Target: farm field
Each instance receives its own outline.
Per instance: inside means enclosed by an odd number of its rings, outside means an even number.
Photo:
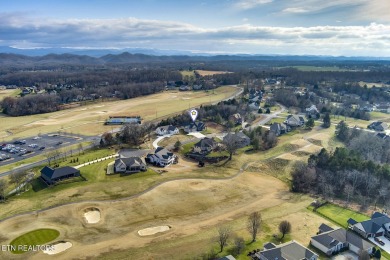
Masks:
[[[0,138],[5,141],[20,137],[27,137],[45,133],[55,132],[59,131],[92,136],[111,130],[118,126],[106,126],[102,123],[110,116],[121,115],[140,115],[143,119],[147,121],[163,117],[203,104],[211,103],[219,101],[229,97],[238,90],[232,86],[225,86],[217,89],[213,92],[165,92],[132,99],[109,102],[103,102],[45,114],[16,117],[11,117],[0,114],[1,125],[0,126]]]
[[[18,89],[0,89],[0,101],[4,99],[6,97],[13,96],[17,96],[21,91]]]

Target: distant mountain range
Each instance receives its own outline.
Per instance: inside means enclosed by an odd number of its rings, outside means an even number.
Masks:
[[[250,55],[246,54],[234,55],[219,55],[197,54],[191,52],[171,51],[148,49],[124,49],[120,50],[106,49],[93,49],[77,50],[68,48],[32,49],[19,49],[8,47],[0,47],[0,65],[31,66],[37,65],[70,64],[99,65],[117,63],[117,64],[134,63],[163,62],[178,62],[201,61],[297,61],[389,61],[390,58],[364,57],[344,57],[301,55],[303,56],[293,55]]]

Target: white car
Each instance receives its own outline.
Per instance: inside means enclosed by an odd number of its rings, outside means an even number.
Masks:
[[[37,136],[31,139],[35,140],[40,139],[42,138],[38,136]]]

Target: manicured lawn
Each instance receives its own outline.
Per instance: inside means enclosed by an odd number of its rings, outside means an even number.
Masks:
[[[369,218],[369,217],[365,215],[358,212],[353,211],[349,209],[343,208],[339,206],[332,204],[329,203],[317,209],[317,213],[325,217],[339,225],[345,228],[347,228],[347,221],[350,217],[358,222],[359,222],[370,219]]]
[[[22,248],[18,248],[18,246],[29,246],[40,245],[44,245],[51,241],[52,241],[57,238],[60,234],[60,232],[56,230],[52,229],[36,229],[38,230],[31,231],[25,234],[18,237],[11,242],[10,245],[16,247],[16,251],[12,251],[12,253],[17,254],[22,254],[26,252]]]

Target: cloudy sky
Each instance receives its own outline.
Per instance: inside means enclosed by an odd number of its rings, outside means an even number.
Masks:
[[[152,48],[168,50],[179,50],[214,53],[285,54],[302,55],[307,54],[324,55],[369,56],[390,57],[390,0],[229,0],[61,0],[13,0],[0,2],[0,46],[9,46],[21,48],[69,47],[74,48]]]

